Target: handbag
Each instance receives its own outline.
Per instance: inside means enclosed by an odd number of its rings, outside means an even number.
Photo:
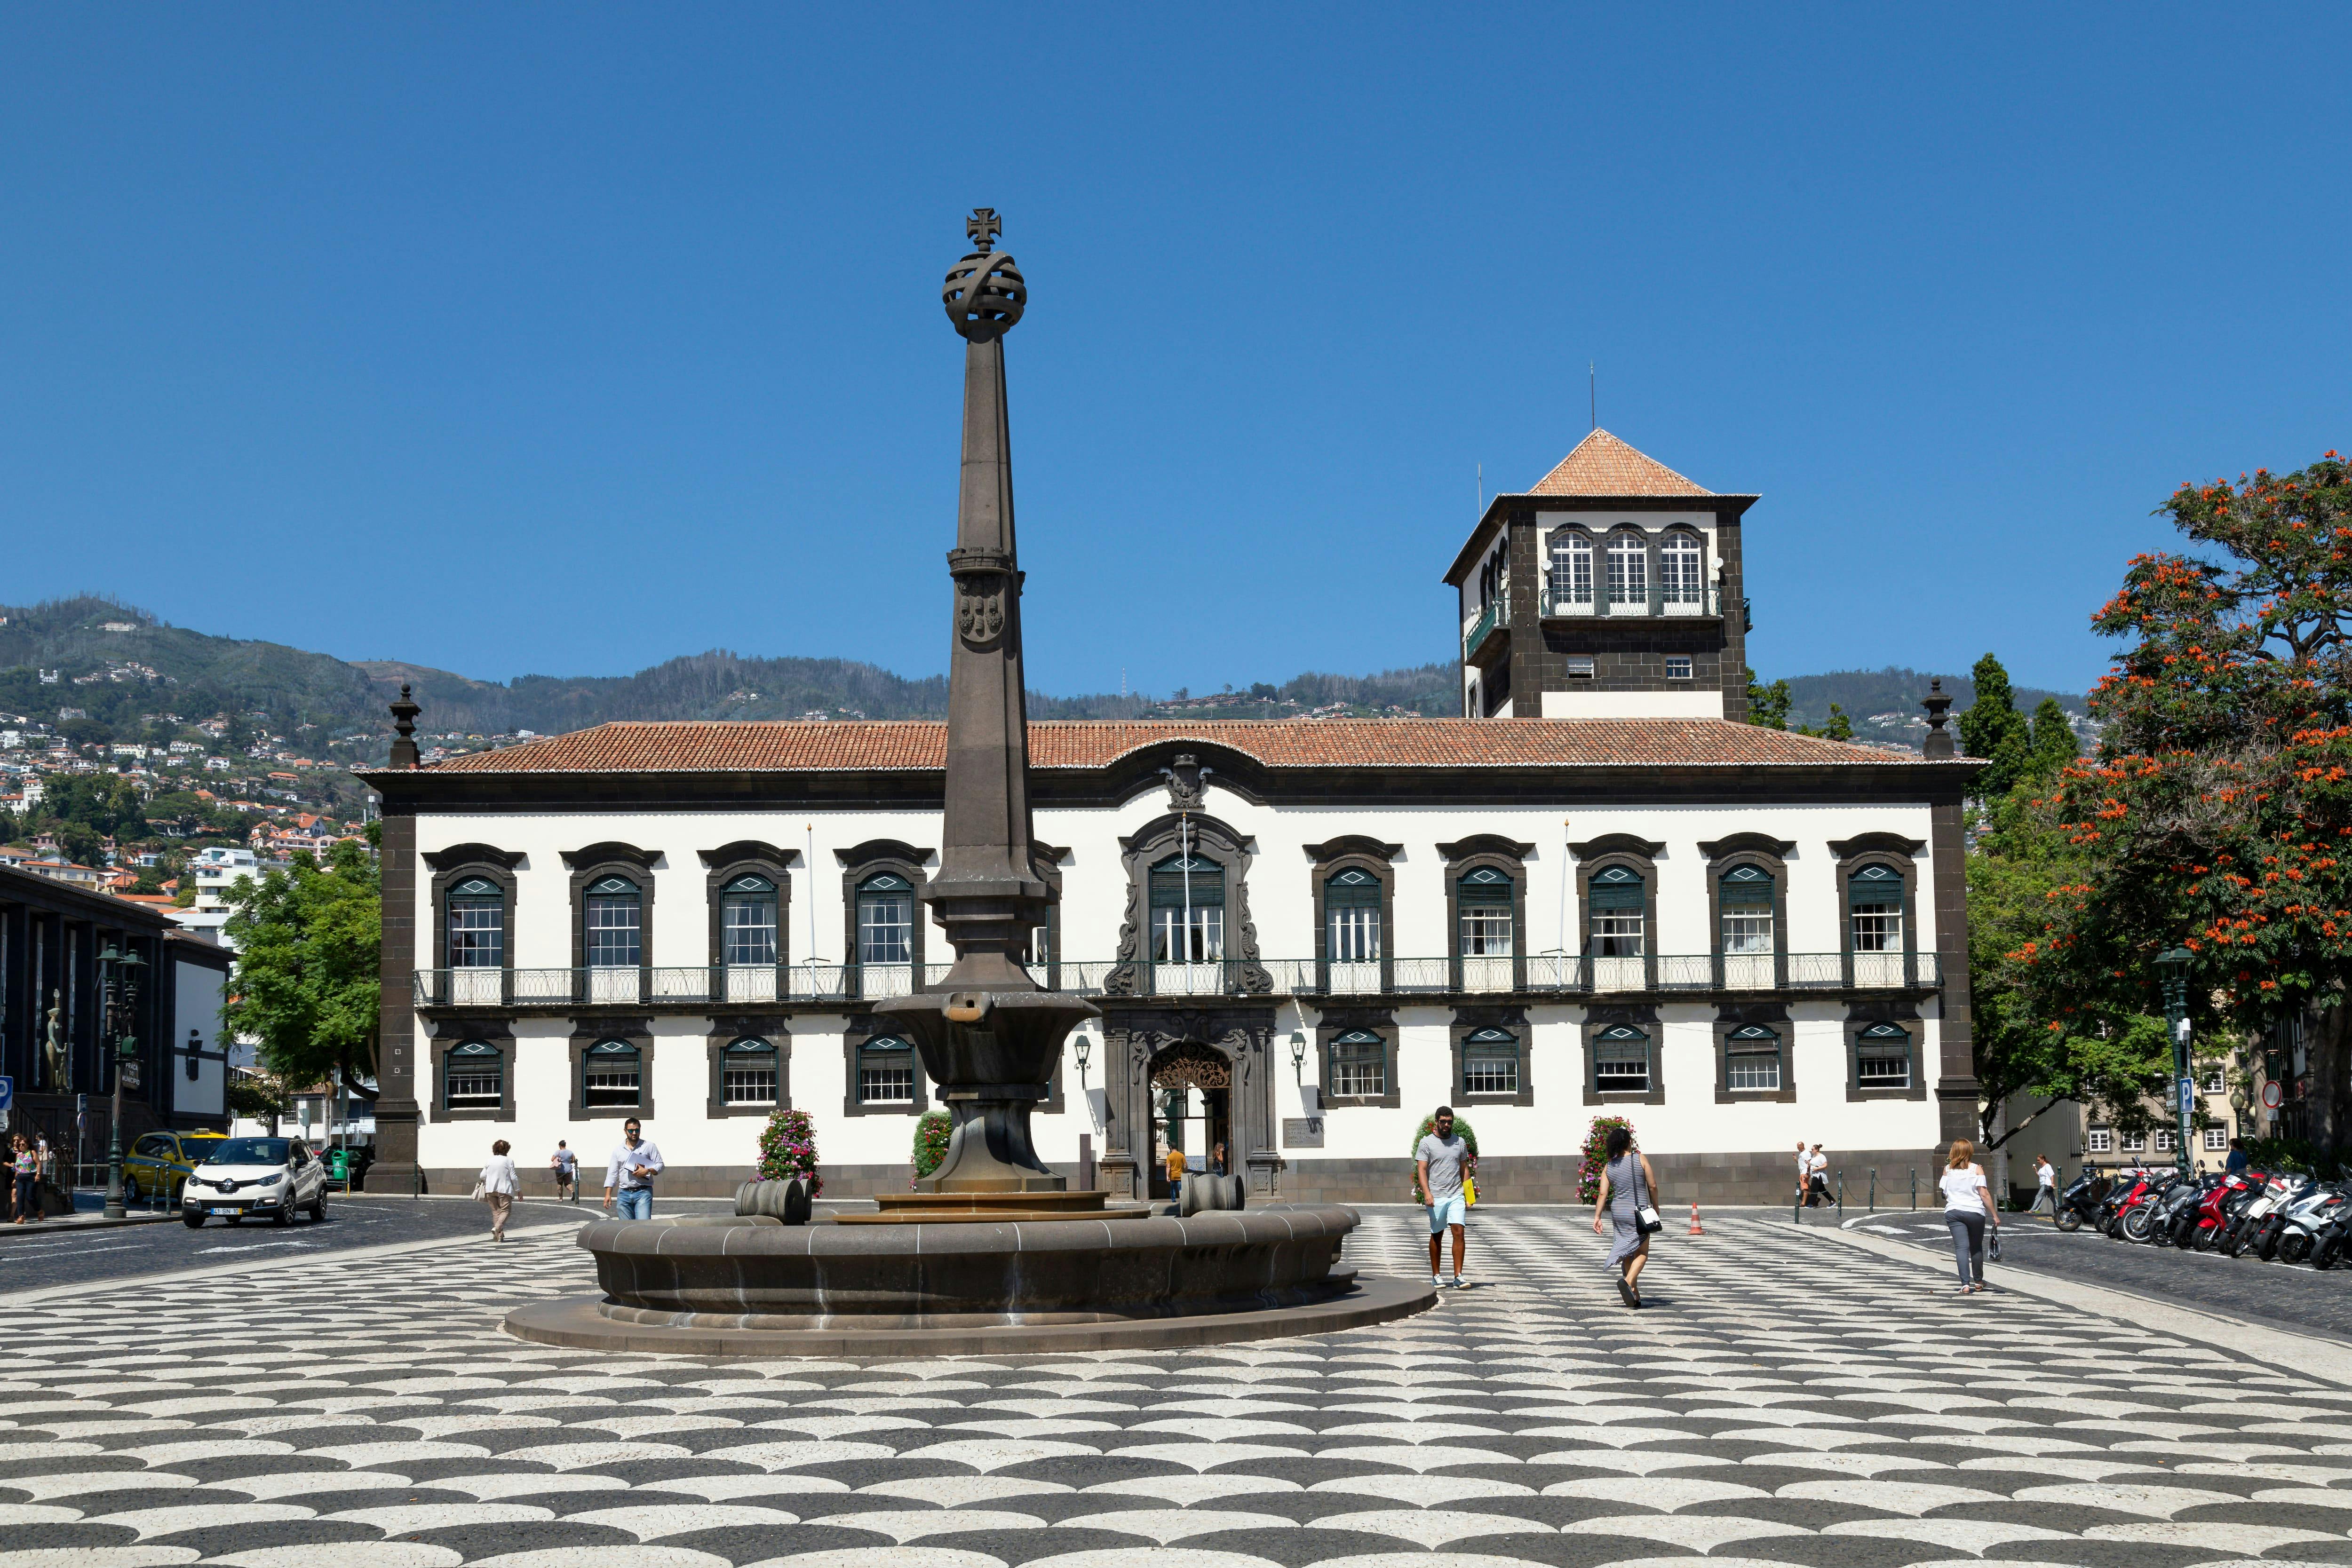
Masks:
[[[1475,1207],[1478,1202],[1475,1182],[1475,1177],[1465,1175],[1464,1178],[1463,1186],[1464,1197],[1465,1207]]]
[[[482,1201],[486,1196],[486,1186],[483,1181],[479,1179],[474,1184],[470,1196],[471,1199],[475,1201]]]
[[[1643,1189],[1642,1170],[1639,1154],[1636,1150],[1631,1155],[1636,1228],[1639,1235],[1646,1236],[1663,1229],[1663,1220],[1653,1205],[1645,1201]]]
[[[1990,1227],[1987,1246],[1987,1256],[1990,1260],[1997,1261],[2001,1260],[2001,1256],[1999,1227],[1996,1223]]]

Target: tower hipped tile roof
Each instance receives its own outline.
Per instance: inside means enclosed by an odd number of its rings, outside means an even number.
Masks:
[[[1549,497],[1707,497],[1714,494],[1636,449],[1607,431],[1596,428],[1527,493]]]
[[[1045,721],[1029,725],[1032,765],[1041,770],[1104,768],[1132,752],[1167,742],[1230,747],[1269,768],[1874,766],[1919,762],[1916,757],[1722,720],[1528,718],[1291,721]],[[945,762],[946,726],[933,721],[674,721],[614,723],[440,761],[420,770],[423,774],[940,770]]]

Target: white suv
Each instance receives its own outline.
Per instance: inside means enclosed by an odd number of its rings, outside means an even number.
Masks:
[[[183,1188],[183,1219],[189,1228],[200,1228],[208,1216],[226,1216],[233,1225],[249,1215],[268,1217],[276,1226],[289,1224],[296,1209],[306,1209],[313,1222],[325,1219],[327,1176],[324,1164],[298,1139],[267,1137],[232,1137],[210,1145],[208,1157],[193,1170]]]

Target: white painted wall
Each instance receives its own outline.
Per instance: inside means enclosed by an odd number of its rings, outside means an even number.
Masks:
[[[1748,831],[1790,841],[1787,950],[1833,954],[1841,944],[1834,864],[1826,843],[1878,830],[1928,840],[1929,809],[1921,805],[1676,805],[1368,808],[1255,805],[1212,781],[1204,810],[1256,841],[1246,884],[1263,956],[1311,958],[1313,900],[1305,845],[1353,832],[1404,845],[1394,863],[1397,957],[1438,957],[1449,950],[1440,843],[1491,831],[1536,844],[1528,864],[1526,950],[1535,954],[1581,946],[1572,897],[1562,930],[1562,893],[1574,880],[1565,844],[1622,831],[1667,845],[1657,862],[1660,954],[1709,951],[1706,864],[1696,844]],[[937,812],[856,810],[788,814],[722,811],[431,813],[417,821],[420,853],[477,841],[521,853],[512,949],[516,967],[567,967],[572,956],[569,876],[560,852],[612,839],[657,852],[648,963],[659,967],[708,962],[707,874],[696,851],[750,837],[815,852],[792,873],[788,948],[794,963],[809,960],[812,908],[817,959],[843,958],[842,872],[833,852],[877,837],[937,845]],[[1633,1110],[1646,1146],[1658,1153],[1768,1150],[1803,1137],[1843,1148],[1924,1146],[1936,1140],[1937,1022],[1927,1003],[1919,1064],[1931,1091],[1922,1101],[1847,1103],[1840,1004],[1791,998],[1796,1103],[1716,1105],[1709,1004],[1661,1003],[1665,1105]],[[423,1163],[438,1168],[479,1164],[494,1137],[509,1137],[525,1165],[542,1164],[560,1136],[598,1161],[619,1137],[616,1123],[569,1121],[568,1018],[518,1018],[514,1124],[425,1122],[420,1130]],[[1113,810],[1038,810],[1036,836],[1072,850],[1063,868],[1063,955],[1072,961],[1113,959],[1128,896],[1118,841],[1167,810],[1157,787]],[[656,1017],[651,1071],[656,1113],[647,1125],[673,1165],[745,1165],[753,1158],[761,1118],[707,1119],[708,1072],[702,1018]],[[1587,1125],[1578,1006],[1531,1009],[1533,1107],[1479,1105],[1474,1115],[1488,1155],[1565,1153]],[[914,1124],[908,1114],[844,1116],[846,1071],[839,1016],[801,1014],[792,1023],[791,1099],[814,1115],[826,1163],[872,1165],[906,1161]],[[1401,1009],[1400,1108],[1329,1111],[1323,1146],[1299,1157],[1401,1157],[1413,1123],[1449,1092],[1448,1007]],[[1079,1133],[1088,1128],[1074,1051],[1065,1058],[1066,1113],[1037,1120],[1039,1151],[1051,1161],[1075,1161]],[[1936,946],[1930,866],[1921,852],[1916,946]],[[1277,1118],[1301,1114],[1285,1044],[1276,1046]],[[431,953],[430,871],[418,867],[420,952]],[[1316,1009],[1283,1004],[1276,1034],[1314,1029]],[[926,937],[935,960],[949,954],[935,926]],[[1087,1083],[1104,1082],[1099,1036]],[[429,1062],[423,1019],[416,1030],[420,1063]]]
[[[1540,717],[1550,719],[1623,719],[1628,718],[1722,719],[1726,716],[1722,691],[1692,682],[1688,688],[1659,691],[1612,691],[1574,687],[1542,692]]]

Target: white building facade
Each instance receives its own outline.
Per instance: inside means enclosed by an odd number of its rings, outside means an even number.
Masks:
[[[1797,1142],[1822,1143],[1850,1177],[1928,1166],[1934,1146],[1973,1127],[1959,802],[1977,765],[1952,758],[1939,706],[1925,758],[1745,725],[1737,529],[1750,498],[1575,495],[1574,454],[1538,496],[1498,497],[1450,576],[1465,593],[1465,719],[1032,724],[1036,868],[1055,896],[1029,962],[1040,985],[1092,998],[1103,1016],[1074,1034],[1034,1122],[1040,1154],[1075,1177],[1089,1154],[1101,1186],[1138,1197],[1165,1192],[1171,1148],[1244,1175],[1255,1199],[1404,1200],[1414,1130],[1435,1105],[1453,1104],[1478,1136],[1482,1195],[1502,1201],[1572,1201],[1591,1120],[1629,1117],[1672,1202],[1785,1201]],[[562,1138],[597,1163],[632,1114],[664,1148],[669,1193],[725,1193],[751,1174],[763,1123],[781,1105],[813,1115],[829,1196],[907,1189],[916,1119],[935,1102],[919,1059],[870,1004],[940,979],[950,956],[917,895],[938,862],[946,727],[935,723],[620,723],[418,767],[413,741],[368,780],[383,797],[384,1007],[375,1186],[462,1188],[499,1137],[530,1173]],[[1689,612],[1549,616],[1550,512],[1618,517],[1597,548],[1618,548],[1622,594],[1638,536],[1644,593],[1660,570],[1703,591]],[[1709,519],[1638,532],[1643,506]],[[1643,476],[1619,442],[1602,474]],[[1601,670],[1578,672],[1588,626]]]

